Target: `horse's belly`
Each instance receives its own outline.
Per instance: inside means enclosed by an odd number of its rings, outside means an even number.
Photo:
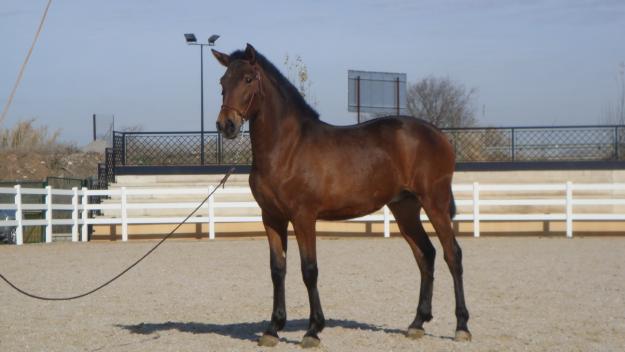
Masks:
[[[331,188],[326,188],[318,199],[318,217],[321,219],[332,220],[344,220],[364,216],[374,212],[380,209],[400,193],[401,189],[393,179],[393,175],[387,173],[383,171],[378,173],[370,174],[366,176],[356,173],[351,173],[352,177],[346,183],[335,185]]]
[[[345,220],[364,216],[372,213],[380,209],[384,206],[385,202],[378,200],[367,199],[362,202],[345,203],[341,204],[335,204],[332,206],[320,208],[318,212],[318,218],[324,220]]]
[[[367,215],[378,209],[372,211],[362,212],[355,211],[335,212],[321,213],[318,218],[320,220],[329,220],[333,221],[342,220],[347,220],[356,218]]]

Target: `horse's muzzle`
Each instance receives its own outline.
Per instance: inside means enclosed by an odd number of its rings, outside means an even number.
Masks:
[[[222,133],[225,137],[229,139],[233,139],[237,137],[239,133],[240,129],[241,126],[237,126],[237,124],[229,118],[225,118],[223,123],[217,122],[216,125],[218,131]]]

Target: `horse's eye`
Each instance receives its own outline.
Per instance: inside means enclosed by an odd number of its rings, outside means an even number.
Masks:
[[[245,76],[245,82],[249,84],[250,83],[251,83],[253,79],[251,77],[247,76],[246,78]]]

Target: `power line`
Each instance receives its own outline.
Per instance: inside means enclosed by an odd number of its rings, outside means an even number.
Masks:
[[[13,100],[15,94],[23,75],[25,68],[28,63],[33,50],[42,30],[45,21],[50,7],[53,0],[48,0],[47,4],[32,43],[26,56],[21,66],[19,71],[18,76],[12,90],[0,116],[0,125],[3,123],[10,106]]]

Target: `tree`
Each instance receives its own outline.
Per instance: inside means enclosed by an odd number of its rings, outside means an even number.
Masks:
[[[308,103],[315,107],[317,106],[317,99],[312,94],[311,90],[312,82],[309,77],[308,73],[308,69],[301,56],[297,55],[292,59],[287,52],[287,54],[285,54],[284,65],[287,71],[287,78],[295,85],[302,96]]]
[[[617,123],[622,125],[625,124],[625,62],[621,62],[619,65],[618,80],[619,88],[620,90],[617,102],[616,117]]]
[[[625,124],[625,62],[621,62],[619,66],[619,73],[620,87],[621,91],[620,93],[618,105],[619,107],[619,123],[621,124]]]
[[[428,121],[440,128],[459,127],[467,127],[475,125],[476,121],[473,101],[476,93],[476,88],[467,89],[463,84],[455,82],[448,78],[442,78],[429,76],[409,86],[407,93],[407,107],[410,115]]]
[[[616,78],[617,82],[618,90],[617,99],[615,103],[610,102],[605,105],[602,110],[602,119],[604,123],[611,124],[616,124],[625,125],[625,62],[621,62],[618,66],[618,73]]]

